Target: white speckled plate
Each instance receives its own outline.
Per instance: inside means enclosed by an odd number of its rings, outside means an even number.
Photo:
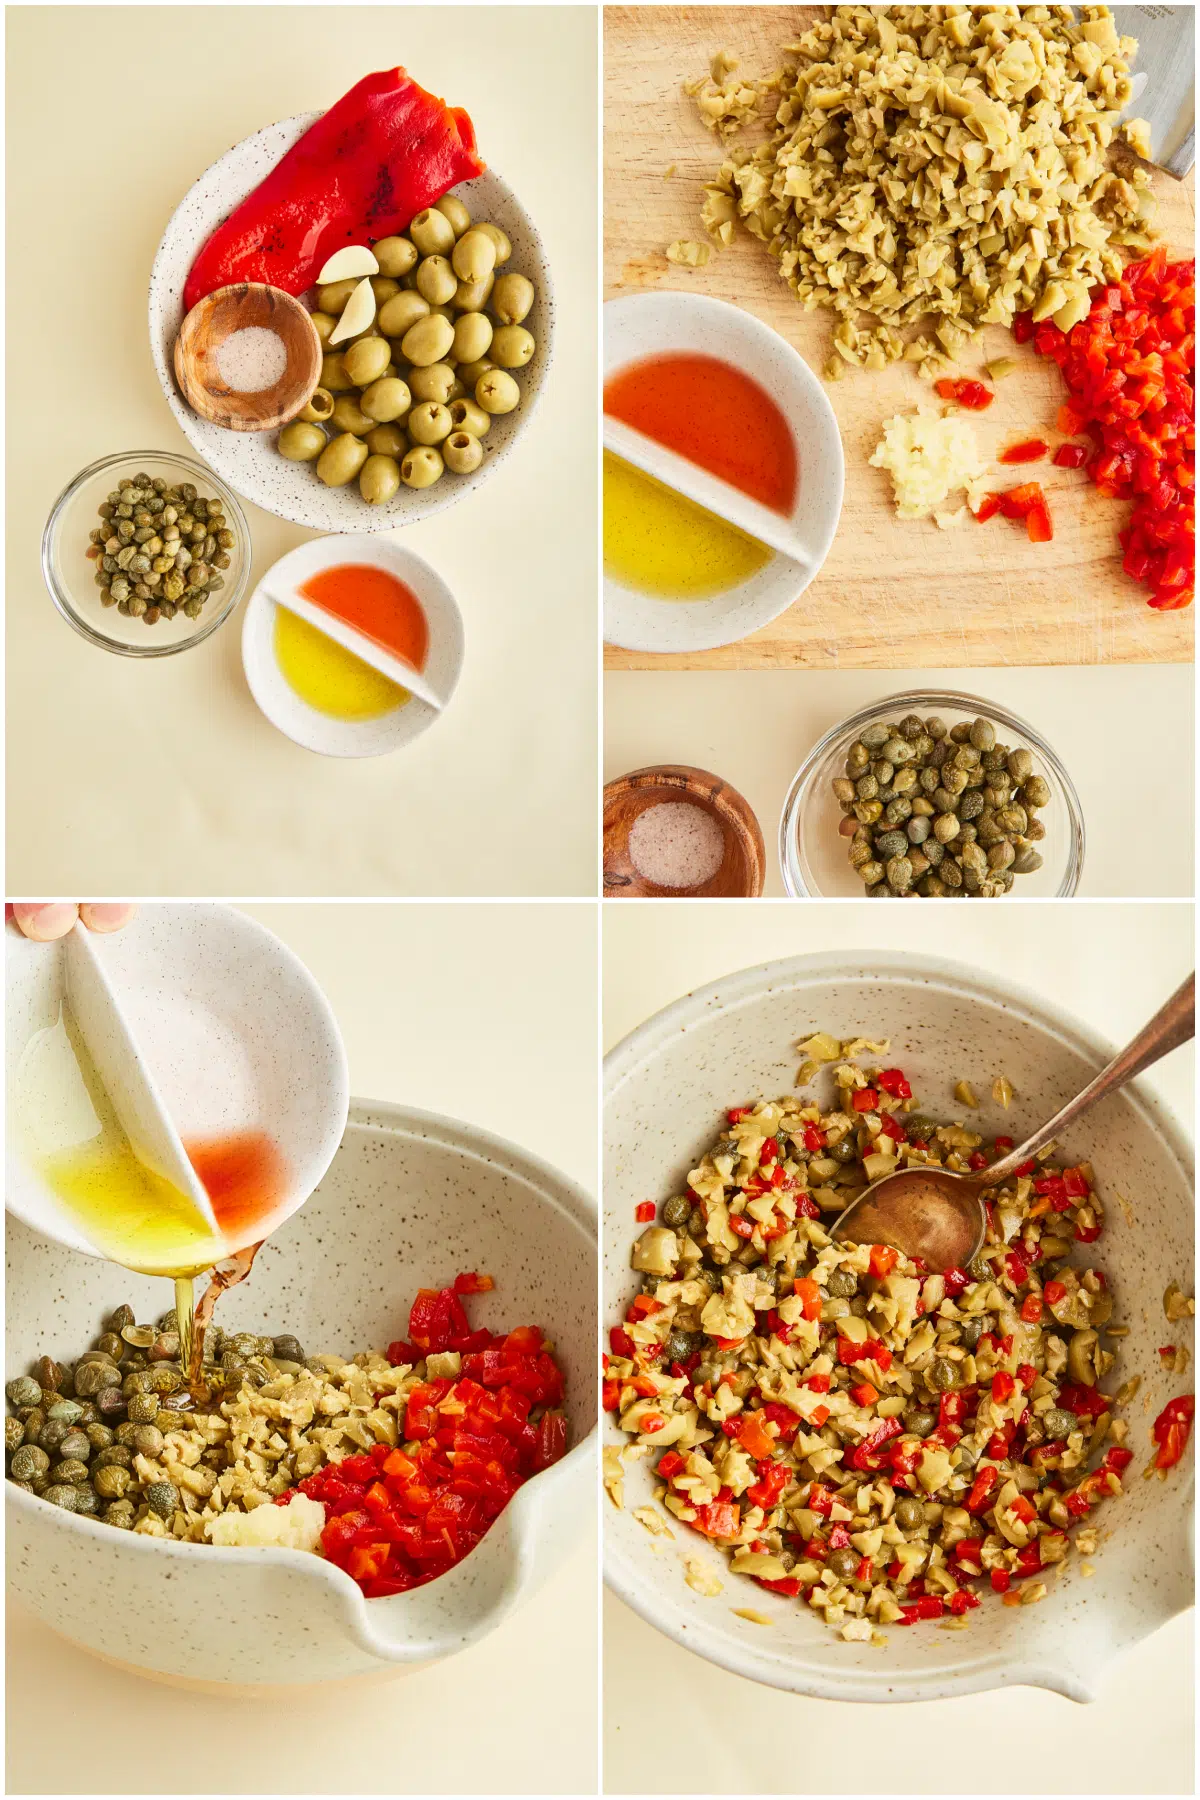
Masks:
[[[838,424],[820,380],[787,341],[753,315],[723,301],[695,294],[661,290],[607,302],[604,309],[604,364],[606,380],[633,361],[670,351],[692,351],[732,363],[767,391],[786,417],[795,437],[799,468],[797,497],[790,519],[798,538],[812,550],[813,562],[805,568],[778,554],[740,586],[706,601],[665,601],[629,588],[606,575],[604,586],[605,637],[610,643],[641,652],[666,653],[708,649],[740,640],[786,611],[812,581],[827,555],[839,522],[844,482],[844,463]]]
[[[526,324],[538,343],[533,360],[516,375],[524,397],[517,411],[496,419],[484,440],[485,454],[481,467],[466,477],[447,473],[430,489],[401,488],[392,501],[379,507],[365,504],[355,482],[340,490],[323,486],[311,465],[291,463],[275,451],[276,435],[228,432],[199,418],[184,402],[174,381],[172,350],[183,316],[182,294],[194,257],[213,230],[241,203],[320,115],[312,112],[268,126],[239,142],[199,177],[170,218],[153,264],[149,289],[149,324],[152,355],[163,391],[182,429],[204,460],[245,499],[294,523],[319,531],[378,531],[397,528],[445,509],[478,487],[509,454],[532,417],[552,358],[554,303],[550,273],[541,236],[509,185],[492,169],[453,189],[477,218],[493,221],[506,232],[514,249],[509,268],[530,277],[538,294]]]
[[[536,1322],[548,1333],[565,1374],[569,1448],[564,1459],[526,1483],[478,1546],[451,1573],[407,1594],[367,1601],[347,1574],[318,1557],[298,1550],[208,1547],[134,1535],[68,1512],[9,1485],[6,1536],[10,1589],[47,1625],[100,1656],[187,1685],[218,1683],[275,1688],[395,1672],[453,1654],[488,1633],[571,1552],[596,1502],[596,1225],[594,1203],[578,1186],[537,1158],[475,1127],[384,1102],[353,1101],[343,1141],[314,1196],[265,1244],[248,1279],[220,1300],[215,1320],[226,1329],[296,1334],[309,1354],[380,1349],[407,1332],[408,1310],[419,1286],[443,1286],[466,1269],[493,1274],[496,1291],[466,1301],[472,1322],[495,1331]],[[172,1304],[170,1286],[73,1253],[13,1222],[8,1233],[7,1373],[26,1373],[44,1353],[71,1360],[93,1342],[104,1318],[120,1303],[132,1304],[139,1320],[153,1320]]]
[[[348,1108],[348,1070],[341,1037],[329,1003],[301,961],[266,928],[235,908],[213,903],[158,903],[143,905],[130,925],[116,934],[89,934],[86,947],[121,1012],[126,1046],[131,1044],[148,1074],[147,1099],[165,1112],[168,1131],[176,1143],[259,1129],[271,1136],[287,1164],[287,1185],[267,1225],[272,1230],[304,1203],[326,1171],[341,1138]],[[10,924],[6,930],[6,1054],[10,1119],[14,1118],[13,1090],[20,1056],[33,1033],[52,1025],[58,1016],[72,940],[40,945],[25,938]],[[98,1255],[77,1222],[25,1162],[23,1134],[11,1128],[7,1135],[6,1206],[26,1223],[49,1230],[72,1249]],[[262,1221],[256,1221],[249,1237],[225,1238],[226,1253],[262,1236]]]
[[[722,1554],[695,1533],[677,1527],[673,1542],[648,1535],[631,1513],[652,1498],[653,1457],[626,1467],[625,1511],[605,1511],[606,1580],[642,1617],[684,1646],[733,1672],[782,1689],[832,1699],[871,1701],[927,1700],[1019,1684],[1045,1687],[1076,1700],[1091,1699],[1108,1661],[1192,1603],[1191,1466],[1180,1466],[1166,1482],[1139,1479],[1151,1450],[1150,1424],[1169,1398],[1192,1384],[1164,1374],[1156,1351],[1164,1336],[1162,1293],[1172,1278],[1191,1293],[1194,1227],[1192,1157],[1187,1136],[1165,1106],[1137,1082],[1081,1119],[1061,1146],[1068,1159],[1093,1161],[1107,1227],[1092,1257],[1108,1276],[1120,1320],[1132,1329],[1120,1345],[1112,1384],[1140,1374],[1142,1389],[1128,1415],[1134,1460],[1124,1497],[1105,1504],[1096,1518],[1102,1536],[1089,1580],[1073,1555],[1041,1604],[1009,1609],[986,1594],[964,1632],[887,1628],[887,1648],[844,1642],[807,1608],[731,1573]],[[1020,1138],[1070,1099],[1114,1052],[1095,1033],[1020,986],[936,957],[882,951],[801,956],[732,974],[679,1000],[630,1034],[605,1061],[605,1326],[620,1321],[638,1282],[629,1265],[635,1204],[678,1194],[733,1104],[794,1092],[798,1040],[819,1027],[842,1039],[864,1035],[890,1039],[889,1059],[907,1073],[923,1111],[946,1123],[963,1116],[952,1087],[966,1078],[984,1098],[971,1128]],[[718,1598],[702,1597],[685,1584],[683,1563],[697,1556],[725,1584]],[[1008,1112],[987,1098],[1001,1072],[1016,1090]],[[770,1619],[768,1627],[735,1616],[735,1607],[750,1608]],[[607,1419],[607,1442],[629,1442]]]

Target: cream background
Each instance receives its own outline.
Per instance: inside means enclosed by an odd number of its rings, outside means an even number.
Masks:
[[[606,781],[643,766],[664,762],[695,764],[724,778],[743,794],[758,816],[766,846],[766,896],[784,895],[777,848],[780,814],[792,779],[813,745],[832,727],[861,707],[922,686],[975,694],[1004,705],[1040,730],[1068,767],[1081,798],[1087,839],[1081,896],[1190,896],[1194,890],[1193,781],[1194,672],[1190,665],[1106,667],[873,671],[608,672],[604,680]]]
[[[16,1605],[8,1608],[8,1793],[141,1793],[333,1794],[594,1792],[596,1783],[596,1533],[589,1517],[574,1556],[537,1596],[483,1641],[449,1660],[382,1683],[301,1689],[270,1703],[187,1694],[106,1667],[52,1634]],[[457,1116],[513,1139],[595,1191],[596,916],[593,905],[300,905],[247,907],[306,962],[334,1007],[345,1039],[354,1095],[397,1100]]]
[[[8,10],[8,892],[188,894],[556,894],[595,892],[596,582],[595,432],[596,359],[597,21],[594,7],[162,6],[152,8],[22,6]],[[466,620],[466,668],[451,708],[420,742],[387,758],[339,762],[297,748],[259,714],[241,673],[239,613],[201,647],[144,664],[94,648],[59,618],[43,586],[38,559],[42,527],[57,495],[83,466],[105,454],[154,446],[194,454],[169,412],[150,361],[144,295],[164,223],[195,178],[231,145],[268,122],[330,104],[368,70],[400,63],[428,88],[471,111],[484,157],[511,182],[544,234],[557,288],[557,349],[540,408],[519,450],[477,495],[404,533],[404,542],[433,563],[456,594]],[[255,552],[252,581],[310,533],[247,506]]]
[[[1193,1687],[1194,1613],[1178,1617],[1115,1664],[1095,1705],[1084,1708],[1051,1693],[1025,1688],[904,1706],[842,1704],[780,1693],[736,1677],[684,1651],[607,1593],[604,1606],[605,1788],[610,1793],[673,1792],[680,1782],[711,1793],[1177,1794],[1194,1792]],[[794,907],[642,902],[604,907],[604,1034],[607,1047],[684,992],[737,969],[804,951],[881,946],[937,953],[1009,975],[1066,1007],[1120,1044],[1130,1037],[1193,967],[1193,917],[1190,905],[1031,905],[996,908],[881,909],[865,902]],[[1174,1053],[1145,1078],[1186,1120],[1193,1114],[1194,1057],[1191,1048]],[[647,1729],[647,1696],[652,1693],[655,1718],[670,1720],[670,1730]]]

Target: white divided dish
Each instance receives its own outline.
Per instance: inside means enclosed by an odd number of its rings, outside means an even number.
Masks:
[[[428,563],[393,539],[349,533],[304,543],[273,564],[245,607],[242,631],[243,668],[254,699],[269,721],[303,748],[334,757],[365,757],[389,753],[416,739],[438,720],[439,710],[414,697],[390,712],[367,720],[341,720],[314,709],[286,682],[275,655],[274,637],[277,608],[269,590],[294,590],[323,568],[353,564],[372,564],[388,571],[411,589],[427,616],[429,644],[423,675],[446,711],[461,673],[465,648],[463,620],[452,591]]]
[[[183,294],[187,276],[199,250],[217,226],[244,201],[319,116],[315,111],[267,126],[238,143],[200,175],[171,216],[156,254],[149,286],[150,343],[156,371],[171,410],[195,449],[240,495],[269,512],[315,531],[383,532],[435,514],[477,489],[506,458],[533,416],[553,353],[554,299],[545,248],[536,227],[510,186],[492,169],[452,189],[476,218],[498,224],[512,243],[512,257],[506,268],[526,275],[534,284],[536,299],[525,324],[538,344],[532,360],[515,374],[523,396],[517,410],[495,418],[483,442],[484,458],[478,469],[463,477],[448,472],[432,487],[419,490],[402,486],[392,500],[376,507],[362,500],[356,481],[343,488],[327,488],[316,476],[314,465],[290,462],[276,451],[276,433],[231,432],[202,419],[188,407],[175,384],[173,346],[184,317]]]
[[[1092,1161],[1107,1223],[1093,1260],[1104,1269],[1128,1337],[1111,1340],[1118,1357],[1106,1390],[1138,1374],[1143,1385],[1127,1420],[1135,1461],[1124,1491],[1093,1516],[1101,1537],[1094,1557],[1071,1556],[1040,1604],[1008,1608],[986,1593],[964,1632],[888,1627],[886,1647],[845,1642],[807,1607],[731,1573],[727,1559],[701,1536],[672,1521],[673,1539],[651,1536],[633,1510],[653,1503],[654,1456],[626,1464],[624,1510],[606,1512],[605,1573],[609,1585],[645,1619],[683,1646],[737,1674],[785,1690],[834,1700],[924,1701],[1012,1685],[1034,1685],[1082,1702],[1094,1697],[1111,1659],[1193,1603],[1190,1457],[1164,1481],[1139,1478],[1154,1449],[1150,1423],[1183,1384],[1162,1367],[1163,1291],[1171,1280],[1192,1292],[1194,1168],[1188,1136],[1164,1104],[1136,1081],[1071,1126],[1061,1146],[1065,1161]],[[962,1115],[951,1097],[955,1083],[967,1078],[984,1098],[971,1128],[1021,1138],[1055,1112],[1107,1063],[1115,1048],[1070,1015],[1015,983],[926,954],[803,955],[735,973],[675,1002],[634,1031],[606,1058],[604,1326],[620,1321],[640,1280],[630,1267],[636,1204],[678,1195],[733,1104],[793,1092],[800,1037],[821,1028],[844,1040],[864,1033],[890,1041],[889,1060],[905,1070],[924,1112],[947,1121]],[[724,1584],[718,1598],[703,1597],[686,1583],[686,1558],[695,1558]],[[1012,1080],[1016,1100],[1007,1112],[990,1099],[993,1079],[1003,1071]],[[768,1618],[766,1626],[736,1616],[740,1606]],[[1192,1327],[1185,1321],[1170,1332],[1191,1346]],[[631,1442],[607,1419],[607,1443]]]
[[[267,1218],[256,1218],[247,1236],[223,1236],[217,1253],[228,1254],[265,1235],[303,1204],[324,1174],[341,1138],[348,1109],[348,1069],[338,1027],[324,996],[300,961],[266,929],[230,906],[202,903],[142,905],[129,927],[110,935],[90,934],[79,924],[66,940],[45,944],[29,941],[10,924],[6,933],[6,1044],[7,1090],[6,1205],[25,1224],[88,1256],[101,1254],[30,1161],[22,1120],[22,1060],[33,1036],[54,1028],[66,1000],[130,1142],[148,1165],[190,1196],[202,1216],[214,1224],[211,1207],[182,1146],[185,1142],[256,1130],[266,1133],[280,1151],[287,1174],[279,1203]]]
[[[497,1331],[538,1323],[552,1341],[564,1376],[569,1448],[563,1459],[526,1482],[480,1543],[449,1573],[409,1593],[367,1600],[349,1575],[317,1555],[293,1549],[205,1546],[116,1530],[7,1484],[7,1550],[10,1591],[44,1623],[105,1660],[188,1687],[214,1687],[237,1699],[300,1684],[378,1677],[450,1656],[487,1634],[551,1574],[577,1545],[596,1504],[596,1223],[594,1203],[579,1187],[540,1160],[481,1130],[409,1108],[355,1100],[340,1148],[300,1218],[285,1223],[259,1254],[249,1279],[222,1296],[217,1316],[224,1329],[296,1333],[309,1354],[383,1349],[407,1329],[408,1309],[420,1286],[443,1286],[465,1269],[490,1272],[497,1288],[467,1302],[473,1325]],[[168,1302],[169,1286],[69,1252],[14,1223],[8,1233],[8,1369],[30,1369],[42,1355],[72,1356],[89,1343],[114,1307],[129,1302],[140,1319],[155,1318]]]
[[[798,466],[797,496],[787,525],[811,558],[803,564],[777,552],[759,571],[733,589],[707,600],[670,601],[637,591],[604,575],[605,638],[614,645],[641,652],[664,653],[703,650],[739,641],[780,615],[803,593],[822,565],[832,543],[840,515],[844,482],[844,461],[837,421],[819,378],[779,334],[742,309],[705,296],[662,290],[610,301],[604,307],[604,372],[606,381],[633,362],[672,351],[709,355],[732,365],[765,389],[783,413],[795,438]]]

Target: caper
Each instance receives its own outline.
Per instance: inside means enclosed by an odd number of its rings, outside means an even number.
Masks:
[[[14,1479],[31,1482],[35,1477],[47,1475],[50,1467],[50,1458],[45,1450],[34,1444],[26,1444],[14,1451],[9,1469]]]
[[[920,1407],[909,1407],[903,1414],[905,1429],[914,1435],[923,1438],[928,1436],[937,1426],[937,1415],[929,1409]]]
[[[1049,1440],[1064,1440],[1079,1427],[1076,1415],[1063,1408],[1053,1407],[1042,1416],[1041,1422]]]
[[[835,1143],[826,1147],[824,1154],[839,1164],[845,1165],[855,1162],[858,1158],[858,1151],[856,1143],[852,1134],[848,1134]]]
[[[852,1548],[846,1547],[830,1552],[826,1559],[826,1567],[841,1580],[848,1581],[854,1578],[861,1559]]]
[[[6,1394],[13,1407],[37,1406],[41,1403],[43,1396],[42,1389],[39,1383],[31,1377],[23,1376],[10,1381],[6,1387]]]
[[[845,1268],[831,1270],[827,1280],[827,1291],[832,1298],[849,1298],[857,1294],[858,1282],[857,1276],[853,1270]]]
[[[897,1523],[902,1529],[911,1530],[920,1528],[924,1522],[924,1506],[920,1501],[910,1497],[900,1498],[896,1505],[895,1516]]]
[[[662,1213],[663,1223],[672,1228],[677,1228],[687,1223],[691,1216],[693,1208],[688,1200],[681,1196],[673,1196],[663,1204]]]
[[[960,1341],[965,1348],[974,1349],[978,1343],[983,1331],[983,1322],[978,1318],[967,1318],[959,1328],[959,1335]]]

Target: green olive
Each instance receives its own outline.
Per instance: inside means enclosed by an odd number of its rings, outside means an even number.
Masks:
[[[319,385],[331,394],[346,393],[352,391],[355,385],[347,373],[343,354],[339,351],[324,355]]]
[[[423,259],[417,269],[417,291],[434,307],[446,306],[453,300],[457,287],[457,279],[449,261],[442,255],[430,255]]]
[[[412,397],[408,385],[398,377],[388,376],[375,381],[365,388],[361,396],[360,405],[363,413],[378,423],[389,423],[403,417],[411,407]]]
[[[446,194],[436,204],[435,210],[443,214],[451,225],[456,239],[460,237],[471,227],[471,217],[468,209],[461,199],[452,194]]]
[[[470,283],[459,280],[452,305],[459,313],[480,311],[487,305],[495,284],[495,275],[491,273],[482,281]]]
[[[493,340],[493,326],[483,312],[464,312],[457,320],[454,330],[453,354],[457,362],[474,362],[486,356]]]
[[[409,236],[422,257],[443,256],[449,253],[455,242],[455,231],[452,223],[445,213],[435,209],[424,209],[413,218],[409,227]]]
[[[391,500],[398,491],[400,484],[400,469],[397,460],[391,455],[373,454],[368,457],[359,474],[359,489],[361,496],[368,504],[379,505]]]
[[[500,369],[493,369],[480,377],[475,387],[475,399],[482,409],[493,415],[505,414],[515,409],[520,402],[520,389],[511,375]]]
[[[331,427],[338,432],[351,433],[357,436],[364,436],[379,422],[363,412],[355,399],[349,396],[342,396],[336,402],[330,421]]]
[[[455,370],[447,363],[438,362],[421,368],[412,368],[407,381],[417,402],[437,401],[446,405],[452,396],[457,380]]]
[[[478,468],[483,458],[483,448],[479,439],[464,431],[455,431],[445,439],[442,445],[442,453],[447,467],[456,474],[467,474]]]
[[[914,1498],[902,1498],[897,1502],[895,1513],[897,1523],[902,1529],[911,1530],[921,1527],[924,1523],[924,1507],[922,1502]]]
[[[449,412],[445,406],[437,402],[426,402],[413,407],[406,422],[409,436],[416,445],[438,445],[454,428]]]
[[[380,379],[391,360],[391,350],[387,339],[381,336],[367,336],[352,344],[345,353],[344,364],[347,374],[357,387],[363,388]]]
[[[329,419],[333,413],[334,401],[333,395],[327,390],[317,386],[309,400],[298,416],[304,422],[321,423]]]
[[[365,441],[371,454],[389,456],[398,460],[410,446],[407,436],[398,426],[389,423],[376,426],[366,437]]]
[[[829,1552],[825,1565],[835,1576],[844,1581],[852,1580],[856,1573],[860,1560],[858,1553],[849,1546]]]
[[[379,328],[385,336],[393,339],[402,338],[412,325],[430,313],[429,302],[417,292],[402,291],[386,302],[379,312],[377,322]]]
[[[321,311],[316,311],[311,316],[312,321],[323,349],[327,345],[332,334],[336,327],[337,321],[333,316]]]
[[[465,384],[466,389],[473,391],[479,379],[496,366],[487,357],[471,362],[460,362],[457,367],[456,372],[458,379]]]
[[[508,369],[523,367],[531,360],[536,348],[535,339],[522,325],[503,325],[494,332],[490,348],[491,359],[501,368]]]
[[[401,291],[399,281],[393,278],[381,275],[377,275],[370,278],[370,283],[377,307],[381,307],[389,300]]]
[[[434,446],[418,446],[408,451],[401,462],[401,478],[405,485],[415,489],[429,488],[440,479],[444,471],[443,457]]]
[[[327,443],[325,433],[314,423],[295,421],[282,428],[277,441],[277,448],[280,454],[289,460],[301,462],[311,461],[320,456]]]
[[[488,222],[482,222],[475,227],[491,240],[495,248],[494,266],[500,267],[509,260],[512,254],[511,242],[505,233],[495,224]]]
[[[489,415],[468,398],[454,399],[449,408],[455,430],[464,431],[481,439],[490,429],[491,420]]]
[[[451,258],[455,275],[462,281],[471,283],[482,282],[494,269],[498,261],[497,246],[492,237],[480,227],[476,226],[464,234],[454,245]]]
[[[389,278],[399,279],[409,274],[416,266],[419,254],[414,244],[406,237],[394,235],[378,241],[372,248],[382,275]]]
[[[342,314],[352,294],[358,286],[360,278],[348,278],[318,288],[318,309],[338,319]]]
[[[367,447],[356,435],[346,432],[329,442],[317,461],[316,472],[319,479],[328,486],[339,487],[347,485],[358,474],[369,455]]]
[[[534,285],[523,275],[514,272],[503,274],[497,278],[491,297],[492,310],[502,325],[520,325],[531,310],[535,297]]]
[[[425,367],[442,361],[450,351],[454,338],[454,331],[448,320],[437,314],[417,320],[407,331],[402,339],[401,348],[404,358],[415,367]]]

